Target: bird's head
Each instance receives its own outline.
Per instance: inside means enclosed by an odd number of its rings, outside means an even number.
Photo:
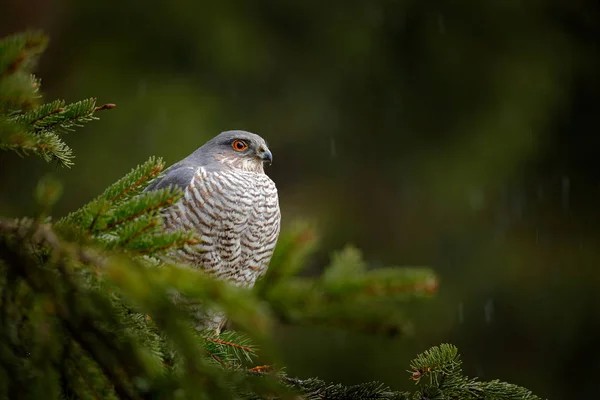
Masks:
[[[253,133],[239,130],[224,131],[210,140],[197,151],[201,151],[203,156],[209,155],[213,161],[225,164],[233,168],[256,172],[264,172],[263,165],[266,162],[271,163],[273,159],[267,144],[263,138]]]

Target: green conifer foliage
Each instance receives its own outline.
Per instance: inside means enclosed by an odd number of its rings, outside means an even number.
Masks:
[[[31,74],[38,57],[46,47],[47,39],[40,33],[32,32],[8,37],[0,41],[0,105],[0,150],[13,150],[21,155],[35,154],[47,161],[55,160],[62,166],[73,166],[73,156],[72,151],[61,138],[60,134],[80,126],[97,118],[93,115],[98,111],[113,108],[112,104],[97,106],[94,98],[68,104],[61,100],[39,105],[41,98],[39,93],[41,81]]]
[[[525,389],[498,381],[480,382],[462,375],[456,348],[448,345],[433,348],[413,360],[410,377],[419,385],[414,395],[394,391],[378,382],[346,386],[315,379],[294,379],[269,366],[256,366],[257,354],[272,364],[278,360],[272,352],[270,329],[275,319],[296,324],[313,324],[378,333],[405,333],[410,326],[400,310],[408,300],[433,296],[438,284],[434,273],[426,268],[388,268],[369,271],[359,251],[349,246],[334,255],[324,274],[319,278],[298,277],[308,257],[319,241],[308,227],[300,225],[282,234],[268,273],[253,292],[217,281],[185,266],[170,264],[169,251],[184,246],[193,246],[199,240],[190,232],[163,232],[160,211],[182,197],[180,189],[166,189],[147,193],[142,190],[165,169],[163,161],[158,158],[151,158],[121,178],[93,200],[56,223],[50,218],[52,207],[60,198],[61,184],[51,179],[41,179],[35,193],[40,211],[35,217],[17,220],[0,217],[0,399],[414,399],[538,399]],[[40,105],[39,81],[30,74],[47,41],[40,33],[27,33],[0,40],[0,149],[14,151],[21,155],[33,154],[69,167],[74,157],[60,135],[96,118],[95,113],[114,105],[97,106],[94,98],[66,105],[62,100]],[[194,307],[200,306],[225,312],[236,329],[219,333],[195,330]]]

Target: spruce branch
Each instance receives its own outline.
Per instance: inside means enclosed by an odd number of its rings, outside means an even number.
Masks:
[[[39,94],[39,81],[36,81],[31,75],[25,74],[14,74],[5,79],[0,79],[0,115],[9,115],[13,113],[18,113],[24,110],[28,110],[36,106],[39,102],[41,98]]]
[[[297,277],[292,276],[298,271],[293,258],[302,258],[310,251],[301,247],[311,248],[312,244],[307,238],[307,233],[297,231],[284,239],[284,253],[273,259],[265,279],[269,283],[261,282],[258,294],[269,302],[278,317],[284,321],[296,324],[312,324],[334,326],[390,336],[412,332],[412,325],[401,311],[399,305],[415,298],[429,298],[437,290],[437,277],[429,268],[382,268],[369,271],[360,251],[352,247],[347,247],[341,251],[334,253],[330,265],[326,267],[322,276],[317,278]]]
[[[151,180],[158,176],[164,167],[162,159],[151,158],[146,162],[139,166],[111,186],[95,199],[75,212],[60,220],[57,224],[59,230],[69,227],[78,226],[78,235],[88,235],[108,249],[125,249],[141,255],[154,255],[165,254],[174,249],[197,245],[199,241],[193,231],[182,230],[165,232],[160,211],[176,203],[182,195],[180,188],[170,188],[148,192],[141,192]]]
[[[63,245],[56,235],[45,225],[29,227],[24,224],[19,226],[3,220],[0,227],[17,235],[8,242],[9,237],[0,234],[0,253],[7,264],[21,267],[12,269],[34,292],[48,295],[49,306],[52,313],[59,319],[62,329],[85,349],[94,359],[105,375],[111,379],[117,392],[121,398],[128,399],[138,398],[133,393],[129,383],[139,371],[145,369],[142,364],[136,364],[136,358],[130,359],[135,346],[130,338],[120,337],[118,346],[113,333],[95,329],[96,321],[105,319],[116,321],[110,305],[104,299],[93,292],[81,293],[81,288],[67,262],[71,250]],[[50,247],[56,254],[56,267],[54,271],[38,268],[35,258],[27,251],[29,238],[40,245]],[[106,350],[116,347],[121,349],[118,353]],[[81,334],[86,331],[95,333],[92,336]],[[77,301],[73,301],[73,296],[79,297]]]
[[[437,291],[438,286],[438,282],[437,278],[430,269],[418,267],[402,267],[400,268],[382,268],[370,271],[363,274],[351,275],[345,275],[334,281],[324,278],[323,283],[330,296],[336,296],[336,294],[347,296],[351,295],[357,297],[382,297],[395,298],[399,300],[408,299],[418,297],[429,297]]]
[[[13,220],[4,218],[0,218],[0,233],[14,235],[22,239],[24,244],[28,240],[34,245],[38,246],[43,245],[50,245],[51,249],[70,258],[76,259],[86,265],[95,265],[101,267],[105,267],[105,261],[100,257],[89,249],[74,245],[67,245],[56,235],[49,224],[38,224],[35,220],[27,218]]]
[[[74,164],[72,161],[73,157],[72,150],[55,134],[50,132],[46,132],[39,134],[33,134],[27,131],[21,126],[8,123],[0,117],[0,150],[8,150],[13,151],[22,157],[32,154],[37,155],[46,161],[56,161],[63,166],[69,167]]]
[[[161,173],[165,166],[164,161],[160,158],[150,157],[148,161],[134,169],[129,173],[108,188],[102,195],[102,197],[116,203],[130,198],[134,195],[139,193],[155,178]]]
[[[47,293],[52,295],[46,308],[57,317],[67,336],[73,338],[75,346],[81,346],[83,357],[66,356],[68,365],[76,365],[87,360],[97,367],[102,379],[93,378],[95,373],[74,372],[75,367],[61,366],[70,377],[79,375],[85,384],[68,384],[73,393],[99,394],[110,381],[120,398],[140,398],[139,391],[134,384],[136,376],[158,376],[145,364],[135,364],[143,360],[127,332],[156,325],[157,332],[163,332],[175,345],[177,356],[170,358],[162,355],[169,346],[160,344],[160,335],[150,333],[148,343],[155,343],[152,358],[164,360],[161,365],[172,370],[169,379],[175,379],[186,392],[194,390],[200,382],[204,382],[203,387],[216,398],[232,398],[235,390],[241,397],[257,399],[294,398],[292,392],[300,393],[304,399],[381,399],[408,399],[408,393],[394,391],[376,382],[348,386],[311,379],[304,380],[286,377],[282,372],[262,367],[242,371],[240,360],[250,360],[255,351],[248,339],[233,331],[217,336],[212,332],[194,333],[183,310],[168,300],[171,287],[184,295],[221,305],[229,313],[236,309],[252,324],[257,315],[249,311],[257,306],[238,289],[188,270],[166,266],[148,272],[148,268],[122,257],[96,258],[92,255],[80,257],[87,252],[78,245],[66,243],[56,235],[48,224],[40,225],[31,220],[15,221],[0,219],[0,244],[3,263],[21,267],[17,272],[36,293]],[[443,345],[420,354],[411,364],[411,378],[420,385],[413,398],[502,399],[539,399],[526,389],[498,381],[480,382],[463,376],[456,347]],[[127,327],[122,327],[117,299],[107,303],[100,291],[82,289],[69,259],[101,265],[101,276],[109,278],[136,307],[153,317],[149,319],[136,312]],[[57,277],[53,271],[38,270],[37,263],[27,254],[25,243],[48,248],[55,254]],[[261,377],[262,381],[256,382],[243,378],[248,375]],[[218,373],[207,360],[212,360],[226,375]],[[257,326],[246,325],[250,332],[257,332]],[[89,301],[73,301],[74,296]],[[2,310],[6,308],[7,300],[2,300]],[[291,390],[287,395],[281,384]],[[12,357],[19,357],[16,347]],[[206,344],[199,348],[198,339]],[[120,353],[115,354],[111,349],[120,349]],[[67,290],[57,289],[66,284]],[[53,359],[65,356],[58,354]]]
[[[520,399],[541,400],[536,396],[529,390],[519,386],[498,381],[483,382],[463,376],[461,366],[462,362],[458,354],[458,349],[449,343],[434,347],[418,355],[411,363],[411,379],[421,386],[415,395],[419,398],[452,398],[470,400],[482,399],[491,400],[515,400]],[[428,383],[422,384],[423,378],[427,378]]]
[[[266,271],[265,276],[256,283],[255,290],[259,293],[264,293],[269,287],[278,282],[287,279],[296,275],[305,267],[308,257],[317,249],[317,237],[314,231],[308,224],[297,221],[286,231],[281,233],[276,247],[270,263],[270,268]]]
[[[76,343],[68,340],[65,344],[62,359],[57,364],[57,369],[59,369],[61,374],[61,385],[65,394],[64,398],[74,399],[90,397],[95,400],[119,400],[112,389],[110,381],[100,378],[101,372],[94,364],[93,359]],[[83,364],[87,368],[80,368]]]
[[[29,77],[30,86],[32,89],[34,93],[38,93],[41,87],[41,79],[37,77],[33,74],[30,74]]]
[[[0,113],[0,149],[13,151],[22,156],[30,154],[35,154],[47,161],[55,160],[65,167],[73,166],[73,156],[72,151],[58,135],[61,130],[71,130],[85,122],[98,119],[92,115],[96,111],[94,98],[84,101],[66,105],[60,100],[37,107],[25,113],[18,113],[8,117],[3,117]],[[4,91],[0,82],[0,94]]]
[[[282,384],[297,393],[301,395],[303,400],[409,400],[409,393],[405,392],[394,391],[384,384],[377,382],[371,382],[349,386],[335,383],[327,382],[317,378],[301,379],[286,376],[283,372],[279,371],[275,373],[251,370],[250,374],[262,377],[273,377]]]
[[[37,62],[38,56],[42,53],[46,46],[47,42],[47,38],[38,32],[28,32],[9,36],[0,40],[0,115],[31,108],[36,105],[40,97],[38,94],[39,88],[39,82],[32,77],[31,71]]]
[[[434,347],[418,355],[411,363],[412,375],[411,379],[419,382],[425,375],[429,378],[431,382],[438,384],[444,377],[454,373],[460,368],[461,362],[458,355],[458,348],[449,344],[443,344]]]
[[[47,41],[45,36],[37,32],[28,32],[0,39],[0,150],[14,151],[21,156],[34,154],[48,161],[56,160],[63,167],[73,166],[73,152],[62,140],[58,134],[80,127],[85,123],[96,119],[94,112],[115,108],[115,104],[96,105],[96,99],[92,98],[70,104],[58,100],[38,106],[39,99],[40,80],[30,73],[39,56],[45,48]]]
[[[43,120],[53,115],[64,111],[65,104],[64,100],[58,100],[39,106],[34,109],[24,113],[16,115],[13,120],[17,122],[27,126],[31,129],[36,130],[43,128]]]
[[[128,399],[141,398],[136,385],[138,377],[144,377],[150,382],[159,382],[162,372],[153,368],[148,362],[147,350],[139,345],[119,317],[120,313],[109,296],[93,286],[84,285],[77,271],[73,270],[69,260],[81,252],[78,245],[65,243],[53,233],[49,225],[39,225],[29,221],[20,222],[0,220],[0,253],[3,261],[39,295],[48,295],[50,312],[60,323],[61,334],[73,339],[99,368],[99,372],[113,384],[119,398]],[[203,382],[204,390],[215,398],[231,398],[233,388],[226,384],[226,375],[219,372],[204,354],[197,338],[187,320],[185,313],[170,300],[169,291],[179,287],[164,283],[158,279],[140,279],[144,276],[148,278],[147,269],[123,257],[104,257],[101,277],[110,277],[112,282],[124,282],[123,278],[132,278],[123,286],[119,286],[123,295],[153,317],[149,320],[168,336],[175,347],[185,373],[169,375],[188,393],[193,393]],[[52,252],[51,259],[55,260],[54,269],[39,268],[29,251],[31,246],[46,248]],[[251,348],[240,342],[240,337],[231,336],[229,340],[221,340],[238,346],[228,346],[223,343],[214,344],[226,348],[234,348],[234,351],[220,351],[231,356],[236,352]],[[102,386],[99,382],[94,387]]]
[[[148,246],[141,246],[136,242],[145,239],[149,239],[148,235],[157,233],[161,229],[160,222],[157,218],[149,215],[145,215],[130,223],[125,225],[117,234],[117,239],[111,242],[107,243],[107,247],[117,247],[128,248],[138,250],[145,250]]]
[[[158,211],[173,204],[183,196],[180,189],[168,188],[140,194],[140,195],[124,202],[113,209],[110,216],[104,220],[94,225],[94,230],[98,232],[111,230],[118,226],[134,220],[144,215],[153,215]]]
[[[19,71],[31,69],[34,65],[36,56],[42,53],[46,48],[48,40],[41,32],[27,32],[19,34],[11,35],[0,40],[0,80]]]
[[[32,110],[23,116],[23,119],[34,132],[49,131],[72,131],[74,127],[82,127],[84,123],[99,119],[93,115],[96,111],[96,98],[91,98],[70,104],[65,105],[63,101],[56,101],[47,105],[43,105]]]
[[[172,232],[162,232],[162,227],[160,222],[161,216],[148,217],[150,218],[141,217],[141,220],[136,220],[124,225],[123,229],[116,230],[109,235],[100,235],[94,238],[99,243],[106,249],[120,249],[127,250],[140,255],[157,256],[166,255],[173,250],[180,249],[196,245],[200,243],[194,232],[181,230]]]
[[[200,338],[205,341],[204,349],[211,357],[229,368],[236,368],[240,366],[242,361],[251,361],[256,355],[256,348],[249,337],[240,332],[232,331],[225,331],[218,334],[212,330],[200,331]]]
[[[194,232],[180,230],[179,231],[155,234],[151,237],[141,236],[136,240],[131,242],[124,247],[143,255],[150,255],[165,254],[174,249],[178,249],[199,244],[200,240],[196,238]]]
[[[110,267],[106,270],[106,278],[113,282],[116,287],[126,287],[128,282],[138,282],[136,287],[140,288],[140,292],[131,293],[136,304],[143,303],[142,299],[147,298],[149,300],[158,293],[162,293],[166,296],[170,296],[173,288],[177,288],[177,292],[181,297],[181,303],[185,299],[191,304],[201,304],[211,307],[218,306],[219,310],[225,312],[233,322],[244,330],[257,345],[264,344],[265,335],[270,329],[271,321],[262,304],[246,289],[213,278],[190,268],[184,268],[177,266],[164,264],[157,268],[152,268],[152,274],[147,273],[147,268],[141,265],[124,271]],[[151,312],[142,311],[146,314],[153,316]]]
[[[128,268],[122,268],[123,263],[127,260],[112,264],[107,268],[105,276],[111,282],[121,291],[124,298],[135,304],[141,312],[150,316],[152,321],[169,340],[173,345],[177,355],[174,367],[181,371],[180,380],[181,388],[191,393],[200,385],[205,385],[204,390],[211,394],[215,398],[231,398],[234,388],[224,380],[227,376],[219,372],[221,368],[216,369],[214,363],[209,361],[202,347],[198,345],[198,338],[192,327],[189,314],[169,300],[174,289],[182,293],[187,292],[187,285],[202,286],[206,290],[214,295],[218,282],[190,271],[190,275],[185,274],[185,280],[180,277],[186,271],[180,268],[162,267],[154,270],[149,274],[146,267],[130,261]],[[173,279],[164,279],[166,275]]]
[[[234,343],[221,339],[212,338],[208,337],[205,337],[205,340],[221,345],[228,347],[230,347],[236,349],[240,349],[244,351],[246,353],[251,353],[253,352],[249,347]]]
[[[164,168],[164,163],[162,159],[151,157],[149,160],[135,168],[123,177],[109,187],[99,196],[84,206],[60,220],[57,225],[61,227],[72,225],[78,226],[87,231],[92,232],[97,230],[96,223],[101,219],[105,218],[111,208],[127,200],[140,193],[149,183],[153,179],[158,176]]]

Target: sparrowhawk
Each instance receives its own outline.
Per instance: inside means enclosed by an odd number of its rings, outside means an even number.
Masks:
[[[163,212],[166,230],[183,229],[196,231],[200,244],[177,249],[177,257],[180,261],[200,269],[217,278],[229,281],[239,286],[252,287],[257,279],[266,271],[277,241],[280,229],[280,214],[277,189],[274,183],[265,173],[263,167],[265,162],[272,162],[272,155],[264,139],[257,135],[246,131],[235,130],[224,132],[211,139],[187,157],[167,169],[164,174],[151,183],[145,190],[153,190],[174,186],[180,187],[184,192],[183,198]],[[218,317],[211,326],[222,323]]]

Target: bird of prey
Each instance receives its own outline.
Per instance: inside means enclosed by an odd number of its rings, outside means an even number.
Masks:
[[[184,263],[204,271],[215,278],[229,281],[238,286],[252,287],[257,279],[266,271],[275,247],[280,229],[280,212],[276,184],[264,173],[264,163],[272,163],[272,155],[264,139],[254,133],[238,130],[223,132],[207,142],[187,157],[173,165],[145,189],[154,190],[178,185],[184,192],[183,198],[164,211],[164,221],[166,230],[182,229],[195,231],[200,240],[199,244],[178,249],[176,257]],[[218,317],[205,325],[212,328],[223,322],[223,318]]]

